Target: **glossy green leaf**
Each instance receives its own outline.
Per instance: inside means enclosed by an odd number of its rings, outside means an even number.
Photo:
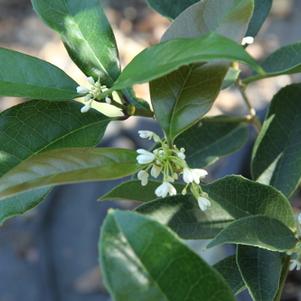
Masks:
[[[0,185],[0,200],[16,195],[23,192],[40,188],[70,183],[94,181],[109,180],[120,178],[130,175],[136,172],[139,168],[136,163],[136,152],[131,150],[114,148],[63,148],[65,149],[52,150],[35,155],[21,163],[7,173],[1,178]]]
[[[36,12],[47,25],[59,33],[69,54],[73,60],[82,70],[88,76],[92,76],[96,79],[100,78],[102,83],[110,86],[118,76],[120,72],[118,54],[116,43],[111,27],[104,13],[99,0],[50,0],[32,0],[33,7]]]
[[[144,216],[132,212],[110,211],[103,226],[100,244],[100,261],[105,283],[115,301],[131,301],[135,300],[144,301],[167,301],[200,300],[223,301],[234,301],[234,298],[224,279],[184,244],[169,230],[157,222]]]
[[[244,48],[231,40],[215,33],[210,34],[196,38],[180,38],[171,40],[158,44],[146,49],[137,55],[125,68],[113,86],[112,90],[121,90],[125,88],[130,87],[136,84],[148,82],[154,79],[159,78],[177,69],[182,66],[186,66],[194,63],[221,60],[231,61],[236,60],[246,63],[259,72],[262,71],[256,62],[244,49]],[[144,66],[143,70],[140,66]]]
[[[233,216],[233,218],[237,219],[254,215],[263,215],[280,221],[289,228],[293,230],[295,229],[295,218],[290,203],[284,195],[272,187],[255,182],[244,178],[240,176],[228,176],[210,184],[203,186],[203,190],[208,193],[210,199],[221,205],[223,209]]]
[[[256,215],[258,216],[251,216],[242,218],[235,221],[229,225],[216,236],[208,245],[209,248],[219,245],[226,244],[240,244],[244,245],[255,246],[273,251],[286,251],[294,248],[297,242],[293,232],[278,220],[265,216]]]
[[[213,267],[218,270],[219,273],[223,276],[226,281],[230,286],[234,295],[238,294],[243,290],[245,289],[245,284],[240,274],[236,261],[236,257],[234,256],[229,256],[214,265]]]
[[[255,37],[261,28],[268,15],[270,11],[272,6],[273,0],[254,0],[255,5],[254,10],[253,16],[252,16],[246,36],[250,36]]]
[[[172,19],[176,18],[180,13],[199,0],[147,0],[147,1],[152,8],[157,11],[162,15]]]
[[[101,139],[110,120],[110,119],[96,111],[92,110],[85,114],[80,113],[80,109],[82,105],[76,102],[57,102],[37,101],[33,100],[13,107],[5,111],[0,114],[0,176],[2,176],[11,169],[26,159],[36,154],[47,150],[66,147],[86,147],[96,145]],[[7,218],[23,213],[39,204],[48,192],[48,188],[29,192],[7,199],[0,202],[0,225]]]
[[[137,180],[131,180],[122,183],[113,188],[113,189],[104,195],[100,197],[100,200],[126,200],[143,202],[147,202],[156,199],[157,197],[154,192],[155,190],[162,182],[153,180],[149,181],[147,186],[142,186],[141,181]],[[178,191],[182,190],[185,186],[181,184],[174,184],[174,185]]]
[[[300,105],[301,89],[301,84],[295,84],[286,87],[281,90],[274,97],[262,129],[256,141],[253,152],[252,161],[252,171],[253,177],[262,183],[271,185],[282,191],[285,195],[290,196],[297,188],[301,179],[301,134],[300,125],[301,109]]]
[[[255,75],[248,78],[243,81],[246,83],[248,83],[265,78],[288,74],[301,73],[301,42],[289,45],[280,48],[273,53],[267,58],[263,62],[261,65],[263,69],[264,69],[266,73],[261,75]]]
[[[76,91],[77,83],[70,78],[65,72],[53,65],[47,62],[34,57],[11,50],[0,48],[0,96],[10,96],[49,100],[70,100],[79,96]]]
[[[279,285],[280,278],[282,269],[282,257],[283,255],[277,252],[273,252],[266,250],[253,247],[245,246],[238,246],[237,251],[237,263],[241,274],[252,297],[256,301],[274,301]]]
[[[171,136],[170,139],[175,135],[191,126],[199,120],[208,112],[223,85],[224,78],[227,73],[229,65],[227,62],[221,61],[204,64],[194,64],[182,67],[164,77],[153,81],[150,85],[151,98],[155,113],[157,119],[167,134]],[[231,0],[227,1],[221,0],[206,0],[201,1],[190,7],[180,15],[177,18],[172,24],[163,37],[163,41],[179,38],[194,38],[206,35],[209,32],[216,32],[234,40],[240,43],[242,38],[247,30],[248,22],[252,14],[253,6],[253,0]]]
[[[248,126],[244,123],[232,121],[231,117],[228,118],[223,116],[223,117],[204,118],[201,122],[184,132],[175,140],[175,144],[179,147],[184,147],[186,151],[186,160],[190,167],[198,168],[202,168],[214,163],[220,158],[239,150],[247,141],[248,137]]]
[[[212,202],[212,206],[204,212],[200,209],[195,198],[192,196],[187,195],[185,196],[179,195],[177,196],[160,199],[145,203],[138,207],[136,210],[140,213],[146,214],[159,222],[170,227],[174,231],[182,238],[187,239],[207,239],[212,238],[233,221],[233,217],[223,209],[220,205],[213,201]]]

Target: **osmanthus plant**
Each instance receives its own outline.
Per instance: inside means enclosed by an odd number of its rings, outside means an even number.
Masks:
[[[104,196],[102,200],[134,200],[142,203],[133,211],[110,210],[103,225],[99,245],[100,263],[106,286],[115,301],[207,301],[231,301],[240,292],[247,289],[255,301],[280,301],[288,270],[301,267],[301,222],[290,203],[299,187],[301,175],[301,84],[296,83],[281,89],[273,98],[262,126],[249,102],[247,88],[250,83],[269,77],[301,72],[301,43],[284,46],[259,63],[244,49],[252,42],[268,14],[272,4],[272,0],[148,0],[150,6],[170,19],[171,23],[160,43],[140,52],[121,72],[116,43],[110,25],[98,0],[32,0],[33,8],[46,24],[59,33],[71,58],[87,77],[87,83],[82,87],[60,69],[42,60],[7,49],[0,48],[0,96],[25,97],[28,101],[0,113],[0,222],[24,213],[39,204],[54,186],[68,183],[109,180],[133,175],[132,179],[123,183]],[[151,150],[142,149],[96,148],[110,122],[127,119],[133,115],[156,119],[164,134],[160,136],[143,128],[136,135],[154,141]],[[246,179],[239,175],[231,175],[208,183],[206,168],[221,158],[240,149],[246,143],[250,124],[257,129],[258,135],[253,150],[251,165],[252,179]],[[245,116],[206,116],[221,90],[231,86],[239,90],[249,111]],[[186,239],[209,240],[208,248],[225,244],[233,244],[237,252],[211,267],[185,244]],[[132,87],[141,83],[149,83],[152,106],[135,96]],[[94,107],[99,102],[119,109],[121,117],[107,117]],[[241,63],[249,67],[249,72],[240,72]]]

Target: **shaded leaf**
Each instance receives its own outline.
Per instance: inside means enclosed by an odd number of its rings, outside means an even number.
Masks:
[[[147,1],[152,8],[157,11],[162,15],[173,19],[177,17],[180,13],[190,6],[198,1],[199,0],[147,0]]]
[[[236,256],[229,256],[214,265],[213,267],[218,270],[218,271],[224,278],[230,286],[234,295],[238,294],[243,290],[245,289],[245,284],[240,274],[236,261]]]
[[[220,205],[213,201],[211,207],[204,212],[200,209],[194,197],[187,195],[186,196],[178,195],[179,196],[170,197],[162,199],[158,199],[141,205],[136,210],[140,213],[146,214],[161,223],[168,226],[182,238],[187,239],[207,239],[212,238],[233,221],[233,217],[223,209]]]
[[[289,45],[280,48],[273,53],[267,58],[263,62],[261,65],[266,72],[260,75],[255,75],[245,79],[243,82],[248,83],[265,78],[288,74],[301,73],[301,42]]]
[[[141,186],[141,181],[137,180],[131,180],[122,183],[115,187],[105,195],[101,196],[99,200],[129,200],[134,201],[147,202],[156,199],[157,197],[154,192],[155,190],[162,182],[153,180],[149,181],[146,186]],[[182,190],[185,186],[181,184],[174,184],[174,185],[178,191]]]
[[[256,62],[241,46],[229,39],[215,33],[196,38],[180,38],[167,41],[153,46],[146,49],[137,55],[125,68],[113,86],[112,90],[120,90],[141,83],[148,82],[154,79],[159,78],[179,68],[179,67],[188,65],[192,63],[201,62],[214,61],[222,59],[231,61],[236,60],[246,63],[259,72],[261,72],[261,70]],[[144,66],[143,70],[140,66]]]
[[[10,96],[49,100],[70,100],[79,96],[76,91],[77,83],[73,80],[63,71],[57,67],[47,62],[31,56],[11,50],[0,48],[0,96]]]
[[[257,139],[253,150],[252,161],[251,165],[253,177],[262,183],[271,185],[282,191],[285,195],[290,196],[297,188],[300,182],[301,176],[301,131],[300,127],[301,113],[300,101],[301,93],[301,84],[295,84],[284,88],[274,96],[268,113],[262,129]]]
[[[136,152],[131,150],[114,148],[64,148],[45,152],[35,155],[21,163],[1,177],[0,186],[0,200],[16,195],[20,193],[39,188],[69,183],[108,180],[125,177],[136,172],[139,168],[136,163]]]
[[[253,247],[245,246],[237,246],[237,263],[241,274],[254,301],[274,301],[279,285],[280,278],[282,269],[282,259],[283,255],[277,252],[273,252],[266,250]]]
[[[234,219],[237,219],[254,215],[263,215],[280,221],[288,227],[294,230],[295,228],[295,218],[290,203],[284,195],[272,187],[255,182],[244,178],[240,176],[228,176],[210,184],[202,186],[203,190],[208,193],[210,199],[221,205],[223,209],[233,216]]]
[[[171,134],[176,126],[182,128],[178,131],[183,131],[201,119],[203,115],[208,112],[222,87],[224,78],[227,73],[229,62],[219,62],[200,64],[199,63],[188,66],[184,66],[162,78],[152,81],[150,85],[151,98],[155,113],[157,119],[167,134],[172,136],[179,133]],[[163,41],[179,38],[194,38],[206,35],[209,32],[216,32],[234,40],[240,43],[242,38],[247,30],[248,22],[251,16],[253,7],[253,1],[232,0],[228,1],[219,0],[201,1],[190,7],[180,15],[177,18],[172,24],[163,37]],[[173,116],[176,116],[175,120],[172,121]],[[178,122],[181,116],[181,124]]]
[[[222,157],[230,154],[238,150],[247,142],[248,136],[248,126],[244,123],[231,121],[231,117],[227,118],[223,116],[223,117],[204,118],[201,122],[184,132],[175,140],[175,144],[179,147],[184,147],[186,151],[186,160],[190,167],[198,168],[202,168],[212,164]]]
[[[134,300],[145,301],[176,301],[191,300],[234,301],[234,297],[223,278],[177,238],[173,233],[157,222],[144,216],[131,212],[111,211],[105,221],[102,230],[101,240],[99,245],[101,266],[106,285],[115,301],[130,301]]]
[[[33,7],[36,12],[47,25],[59,33],[69,54],[73,60],[82,70],[88,76],[92,76],[96,79],[100,78],[102,83],[110,86],[120,73],[118,54],[116,43],[111,27],[98,0],[88,0],[84,1],[80,0],[32,0]]]
[[[294,248],[297,242],[293,232],[278,220],[265,216],[256,215],[258,216],[251,216],[239,219],[230,224],[215,237],[208,245],[209,248],[219,245],[226,244],[240,244],[252,246],[255,246],[273,251],[286,251]]]
[[[273,0],[254,0],[255,5],[254,10],[254,12],[250,22],[246,36],[250,36],[255,37],[261,28],[268,15],[270,11],[272,6]]]
[[[110,120],[110,119],[96,111],[92,110],[85,114],[81,114],[80,109],[82,105],[75,102],[58,102],[36,101],[31,101],[15,106],[1,113],[0,114],[0,177],[12,168],[33,155],[47,150],[65,147],[83,147],[96,145],[101,139]],[[50,189],[46,188],[30,192],[4,200],[0,202],[0,224],[6,219],[15,215],[21,214],[34,207],[41,202]]]

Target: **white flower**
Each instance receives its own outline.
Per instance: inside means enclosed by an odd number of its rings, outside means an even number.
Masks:
[[[144,170],[142,170],[138,172],[137,177],[141,182],[142,187],[143,186],[146,186],[148,183],[149,174]]]
[[[202,169],[191,169],[187,167],[183,169],[183,178],[184,182],[188,184],[194,182],[197,184],[200,184],[200,179],[205,178],[208,174],[206,170]]]
[[[87,79],[90,84],[93,85],[96,83],[93,77],[88,77]]]
[[[183,148],[182,147],[178,153],[177,151],[177,155],[180,159],[185,160],[186,156],[185,155],[185,149]]]
[[[155,178],[158,178],[162,170],[162,167],[154,164],[151,169],[151,176]]]
[[[298,260],[294,259],[291,259],[290,261],[289,270],[292,271],[295,269],[297,270],[297,271],[301,269],[301,264]]]
[[[173,196],[177,194],[177,192],[174,186],[168,182],[163,182],[155,191],[156,196],[164,198],[168,195]]]
[[[197,200],[199,208],[203,211],[205,211],[211,206],[211,202],[206,198],[202,197],[199,197]]]
[[[254,43],[254,37],[250,36],[245,36],[247,37],[244,37],[241,44],[244,46],[249,45]]]
[[[78,94],[85,94],[89,93],[90,90],[87,88],[82,86],[78,86],[76,89]]]
[[[81,113],[86,113],[91,109],[92,103],[93,102],[90,102],[88,103],[84,106],[81,108]]]
[[[151,131],[145,130],[139,130],[138,133],[140,137],[140,138],[145,139],[151,140],[152,139],[156,142],[160,142],[160,137],[158,135]]]
[[[144,149],[138,149],[137,152],[139,154],[136,159],[139,164],[148,164],[154,161],[155,159],[155,155],[152,153]]]
[[[111,98],[107,97],[106,96],[105,101],[107,104],[111,104],[112,101]]]

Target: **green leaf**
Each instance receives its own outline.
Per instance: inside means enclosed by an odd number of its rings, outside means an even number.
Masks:
[[[274,186],[288,196],[292,195],[299,185],[301,177],[301,147],[300,142],[301,138],[300,123],[301,109],[300,104],[301,88],[301,84],[294,84],[284,88],[274,96],[268,113],[262,129],[256,141],[253,152],[252,161],[252,176],[260,182]]]
[[[235,256],[230,256],[226,258],[215,264],[213,267],[218,270],[219,273],[223,276],[226,281],[230,286],[234,295],[238,294],[245,289],[245,285],[237,265]]]
[[[58,149],[45,152],[35,155],[21,163],[1,177],[0,186],[0,200],[34,189],[70,183],[107,180],[125,177],[134,173],[140,168],[136,163],[136,152],[131,150],[114,148],[65,148],[63,149]]]
[[[288,45],[278,49],[262,62],[261,66],[265,70],[265,74],[255,75],[245,79],[244,83],[248,84],[248,83],[265,78],[267,78],[287,74],[301,73],[301,42],[289,45]]]
[[[212,62],[205,64],[198,63],[182,67],[162,78],[153,81],[150,85],[151,98],[155,113],[157,119],[167,134],[171,136],[170,139],[178,133],[173,134],[176,128],[181,132],[191,126],[199,120],[208,112],[222,87],[224,78],[230,65],[226,62]],[[207,0],[201,1],[190,7],[175,20],[163,37],[163,41],[179,38],[199,38],[211,32],[219,33],[240,43],[247,29],[248,22],[251,16],[253,8],[253,0],[231,0],[227,1],[219,0]]]
[[[175,144],[179,147],[184,147],[186,151],[186,160],[190,167],[198,168],[202,168],[212,164],[222,157],[230,154],[238,150],[247,142],[248,136],[248,128],[245,123],[233,121],[231,117],[219,116],[221,117],[205,118],[198,124],[184,132],[175,140]]]
[[[244,178],[240,176],[228,176],[210,184],[202,186],[203,190],[208,193],[210,199],[221,205],[223,209],[233,216],[234,219],[237,219],[254,215],[263,215],[280,221],[290,229],[295,230],[295,218],[290,204],[286,197],[280,192],[270,186],[264,185]]]
[[[254,301],[274,301],[279,285],[280,278],[282,269],[282,259],[283,255],[277,252],[273,252],[266,250],[253,247],[243,246],[238,246],[237,251],[237,263],[241,274]]]
[[[146,49],[137,55],[125,68],[115,83],[111,90],[121,90],[139,83],[144,83],[168,74],[182,66],[186,66],[195,63],[220,60],[226,60],[230,61],[237,60],[245,63],[259,72],[261,72],[261,69],[254,59],[246,52],[242,46],[227,38],[215,33],[196,38],[179,38],[160,43]],[[140,66],[144,66],[143,70]]]
[[[255,246],[273,251],[286,251],[294,248],[297,242],[293,232],[291,230],[278,220],[265,216],[256,215],[258,216],[253,216],[245,217],[235,221],[229,225],[223,230],[209,243],[208,248],[224,244],[240,244],[252,246]]]
[[[101,240],[99,245],[101,266],[105,282],[114,300],[119,301],[131,301],[135,300],[144,301],[167,301],[200,300],[223,301],[234,301],[234,298],[224,279],[176,237],[173,233],[157,222],[144,216],[131,212],[111,211],[105,221],[102,230]]]
[[[120,73],[118,54],[117,48],[113,32],[101,6],[99,0],[50,0],[32,0],[33,7],[36,12],[47,25],[59,33],[71,58],[81,69],[87,76],[92,76],[96,79],[100,78],[102,83],[110,86]]]
[[[77,83],[70,78],[65,72],[53,65],[43,60],[11,50],[0,48],[0,96],[10,96],[50,100],[70,100],[79,96],[76,91]]]
[[[106,200],[126,200],[143,202],[147,202],[156,199],[157,197],[154,192],[155,190],[162,182],[154,180],[149,181],[147,186],[142,186],[141,181],[137,180],[131,180],[122,183],[115,187],[105,195],[101,196],[99,200],[105,201]],[[178,191],[182,190],[184,187],[184,185],[176,183],[174,185]]]
[[[169,18],[175,19],[179,14],[190,6],[198,1],[199,0],[147,0],[147,1],[152,8],[160,13],[160,14]]]
[[[255,37],[261,28],[268,15],[270,11],[272,6],[273,0],[254,0],[255,3],[254,12],[251,20],[249,26],[246,36],[250,36]]]
[[[0,176],[2,176],[12,168],[33,155],[47,150],[66,147],[84,147],[96,145],[101,139],[110,120],[110,119],[94,110],[92,110],[85,114],[80,113],[80,109],[82,105],[76,102],[57,102],[37,101],[33,100],[13,107],[5,111],[0,114]],[[50,189],[41,189],[0,201],[0,225],[7,218],[23,213],[39,204]]]
[[[220,205],[213,201],[211,207],[204,212],[200,209],[195,198],[189,195],[184,196],[180,195],[161,199],[159,199],[149,202],[143,204],[136,209],[138,212],[149,216],[161,223],[168,226],[179,235],[182,239],[207,239],[212,238],[218,234],[219,232],[233,221],[233,217],[223,209]]]

